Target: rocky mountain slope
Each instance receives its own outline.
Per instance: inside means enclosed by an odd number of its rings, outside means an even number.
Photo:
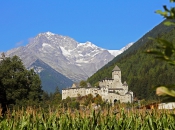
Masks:
[[[46,33],[41,33],[32,39],[30,41],[26,46],[20,47],[7,51],[6,54],[8,56],[18,55],[22,60],[24,64],[27,68],[30,68],[39,61],[44,63],[51,67],[52,69],[66,77],[74,82],[80,81],[81,80],[85,80],[110,61],[115,57],[117,53],[121,53],[127,49],[128,47],[132,45],[133,44],[130,44],[121,50],[117,50],[109,51],[105,49],[98,47],[90,42],[80,43],[69,37],[65,36],[58,35],[50,32],[44,32]],[[39,74],[40,73],[46,69],[41,69]],[[43,68],[41,67],[37,66],[40,68]]]
[[[41,33],[31,40],[27,46],[23,47],[16,48],[9,51],[6,54],[10,56],[14,55],[18,55],[23,61],[26,67],[29,68],[35,61],[39,59],[50,66],[58,72],[59,72],[74,81],[81,81],[79,80],[85,79],[90,76],[103,66],[114,58],[114,54],[113,56],[109,51],[96,46],[90,42],[83,43],[79,43],[70,37],[54,34],[50,32],[45,32],[47,33]]]

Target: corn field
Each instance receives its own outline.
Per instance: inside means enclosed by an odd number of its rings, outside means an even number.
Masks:
[[[130,110],[126,110],[123,108],[118,109],[112,108],[107,109],[103,110],[91,110],[87,111],[79,110],[74,111],[61,109],[53,110],[50,107],[47,113],[41,108],[35,109],[28,107],[27,109],[8,111],[4,117],[0,115],[0,130],[171,130],[175,129],[175,120],[173,116],[175,111],[165,110],[140,110],[136,109]]]

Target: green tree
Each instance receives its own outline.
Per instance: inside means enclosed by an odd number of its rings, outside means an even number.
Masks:
[[[62,96],[58,87],[59,86],[57,86],[54,93],[53,94],[51,100],[51,104],[55,106],[56,106],[60,105],[62,98]]]
[[[13,56],[12,58],[8,57],[2,58],[4,59],[0,61],[0,92],[1,90],[0,97],[4,100],[0,100],[0,104],[10,105],[11,104],[23,106],[26,105],[38,105],[38,104],[41,99],[42,92],[43,92],[41,88],[41,82],[38,75],[33,71],[35,70],[27,70],[24,66],[21,60],[18,56]]]
[[[49,92],[43,91],[42,98],[43,102],[46,102],[50,100],[50,97],[48,93]]]
[[[74,99],[70,102],[70,103],[69,107],[73,109],[79,109],[80,107],[80,103]]]
[[[5,89],[0,82],[0,108],[2,108],[2,113],[4,114],[7,109],[6,107],[7,101]]]
[[[68,96],[66,99],[62,100],[62,107],[64,108],[68,108],[70,105],[71,100],[72,101],[70,97]]]
[[[87,87],[87,82],[83,80],[81,81],[80,82],[80,86],[83,87]]]

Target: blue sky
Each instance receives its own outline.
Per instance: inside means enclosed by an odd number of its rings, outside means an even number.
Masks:
[[[6,51],[16,47],[25,46],[31,38],[42,32],[46,32],[49,31],[61,35],[69,36],[79,42],[83,42],[90,41],[96,45],[103,48],[112,50],[119,49],[123,47],[128,43],[137,41],[140,38],[147,32],[162,21],[164,18],[154,12],[157,10],[163,10],[163,5],[168,5],[169,8],[175,5],[169,3],[169,0],[125,0],[127,1],[121,0],[0,0],[0,51]]]

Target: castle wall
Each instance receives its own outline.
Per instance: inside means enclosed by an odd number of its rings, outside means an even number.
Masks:
[[[100,81],[99,82],[99,86],[104,87],[111,88],[113,83],[113,80],[109,79],[104,80]]]
[[[119,81],[115,79],[114,81],[113,79],[112,87],[110,88],[122,88],[122,84],[121,81]]]
[[[62,99],[66,99],[68,97],[77,97],[79,93],[81,96],[85,96],[86,94],[86,89],[84,88],[70,88],[68,89],[62,90]]]
[[[91,94],[95,97],[97,94],[101,95],[103,100],[106,101],[113,103],[114,103],[114,100],[118,100],[116,101],[120,100],[120,102],[126,102],[124,103],[131,102],[132,102],[132,96],[133,98],[132,93],[133,92],[130,92],[131,94],[124,94],[124,90],[108,90],[108,88],[105,87],[101,88],[75,88],[77,89],[73,88],[75,89],[69,88],[71,89],[62,90],[62,99],[66,99],[68,96],[71,97],[77,97],[79,93],[82,96],[89,95],[87,94]],[[118,93],[118,94],[116,93],[117,91]]]
[[[68,96],[67,97],[67,92],[68,90],[67,89],[63,89],[62,92],[62,100],[67,98]]]
[[[74,84],[73,83],[72,88],[62,90],[62,99],[66,99],[68,96],[71,97],[77,97],[79,93],[82,96],[89,95],[87,94],[91,94],[95,97],[97,94],[101,95],[103,100],[106,101],[113,103],[114,103],[114,100],[117,101],[128,103],[128,102],[132,102],[133,98],[133,92],[128,92],[128,86],[126,82],[123,83],[125,84],[122,84],[121,79],[121,72],[120,70],[117,66],[113,69],[112,76],[113,79],[107,79],[100,81],[99,80],[99,84],[100,88],[94,88],[90,87],[86,88],[82,88],[76,87],[76,84]]]
[[[86,88],[86,95],[91,94],[95,97],[98,93],[100,95],[101,94],[98,88]]]
[[[86,95],[91,94],[95,97],[97,94],[101,95],[101,89],[97,88],[68,88],[70,89],[66,89],[62,90],[62,99],[66,99],[68,96],[71,97],[77,97],[80,93],[81,96],[85,96]]]
[[[123,96],[121,96],[121,102],[127,103],[130,102],[131,104],[132,100],[132,95],[131,94],[127,94]]]
[[[114,103],[114,100],[118,100],[116,101],[120,100],[120,95],[119,95],[115,93],[108,93],[108,95],[102,98],[104,99],[104,100],[109,102]]]

